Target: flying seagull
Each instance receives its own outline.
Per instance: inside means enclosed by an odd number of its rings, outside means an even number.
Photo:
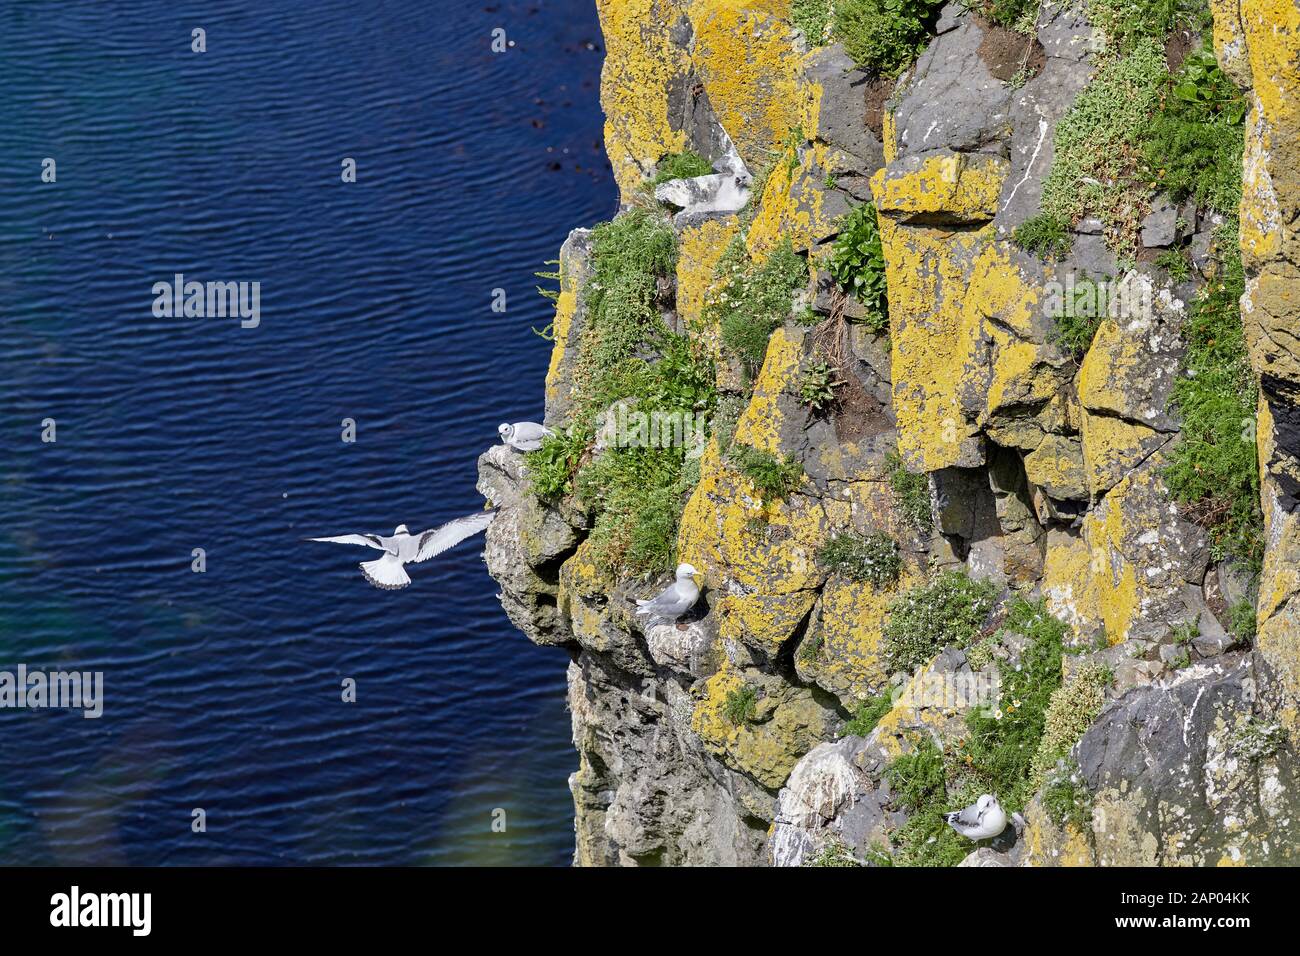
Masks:
[[[945,814],[946,822],[961,836],[977,841],[999,836],[1007,828],[1007,817],[994,795],[984,794],[977,799],[976,803],[961,810]]]
[[[426,561],[486,528],[496,516],[496,510],[479,512],[451,521],[437,528],[412,535],[405,524],[397,526],[392,536],[358,533],[307,539],[313,541],[362,545],[384,551],[384,557],[358,565],[367,581],[379,588],[389,590],[402,589],[411,582],[404,568],[404,564]]]
[[[676,581],[651,600],[636,600],[638,606],[636,614],[642,616],[649,616],[651,620],[662,619],[674,622],[694,606],[701,591],[692,577],[699,573],[691,564],[683,563],[677,566],[675,574]]]
[[[555,435],[552,430],[534,422],[519,422],[514,424],[504,423],[499,426],[498,430],[503,442],[516,450],[526,452],[536,451],[540,448],[545,437]]]

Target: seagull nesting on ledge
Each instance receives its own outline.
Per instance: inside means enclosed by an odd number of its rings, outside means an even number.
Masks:
[[[503,423],[499,426],[498,431],[503,443],[518,451],[529,452],[540,449],[545,438],[555,434],[552,430],[540,424],[532,422],[518,422],[516,423]]]
[[[640,616],[649,616],[650,620],[662,619],[674,622],[693,607],[700,595],[700,590],[693,577],[700,572],[688,563],[681,563],[676,568],[674,584],[670,585],[654,598],[646,600],[638,599],[636,614]]]
[[[961,810],[945,814],[945,821],[961,836],[976,841],[999,836],[1007,827],[1007,816],[994,795],[984,794],[979,797],[976,803]]]
[[[368,582],[381,589],[394,590],[408,586],[411,582],[404,568],[405,564],[423,562],[447,550],[467,538],[487,528],[496,515],[495,509],[459,518],[428,531],[411,534],[405,524],[399,525],[391,536],[363,533],[357,533],[306,539],[312,541],[362,545],[384,551],[384,556],[375,560],[361,563],[359,567]]]

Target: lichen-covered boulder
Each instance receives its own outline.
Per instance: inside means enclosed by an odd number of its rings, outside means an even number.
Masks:
[[[530,493],[523,455],[504,445],[496,445],[478,458],[478,491],[500,511],[485,533],[484,556],[489,572],[501,588],[500,601],[512,623],[537,644],[564,644],[573,638],[556,604],[559,584],[554,568],[579,545],[583,516],[564,505],[550,505]]]
[[[1105,710],[1075,749],[1081,775],[1093,797],[1091,840],[1098,865],[1194,865],[1295,863],[1300,846],[1300,796],[1295,755],[1286,748],[1270,715],[1256,713],[1257,685],[1250,655],[1235,655],[1188,668],[1169,681],[1131,690]]]
[[[776,676],[725,666],[702,684],[690,725],[706,748],[720,756],[727,765],[746,774],[768,789],[775,790],[783,785],[799,759],[818,743],[829,736],[838,719],[830,699],[818,692],[792,685]],[[751,695],[751,707],[737,712],[739,695]]]

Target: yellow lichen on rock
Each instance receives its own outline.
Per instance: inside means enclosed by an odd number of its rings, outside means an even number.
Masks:
[[[545,379],[545,394],[548,407],[556,406],[567,397],[563,393],[569,383],[565,379],[562,371],[573,322],[578,306],[579,286],[561,270],[560,291],[556,299],[555,312],[552,325],[552,349],[547,373]]]
[[[608,615],[602,595],[610,589],[611,583],[600,570],[593,556],[595,548],[591,538],[587,538],[579,546],[573,555],[565,561],[560,570],[557,605],[569,622],[574,638],[584,646],[599,650],[608,644],[606,629]],[[597,598],[593,603],[586,599]]]
[[[1087,634],[1101,622],[1100,596],[1098,592],[1098,583],[1105,568],[1104,556],[1099,558],[1095,566],[1088,542],[1084,537],[1053,529],[1048,531],[1046,555],[1041,588],[1050,612],[1070,625],[1077,634]]]
[[[1009,161],[992,155],[940,152],[935,154],[913,155],[889,164],[872,179],[872,189],[878,209],[896,219],[908,219],[912,217],[938,217],[947,222],[977,222],[990,220],[996,215],[1000,193],[1009,170]]]
[[[966,264],[976,239],[970,234],[901,226],[887,217],[880,217],[880,234],[885,252],[891,329],[891,360],[894,408],[899,425],[899,454],[910,471],[931,471],[958,464],[974,466],[983,458],[975,430],[963,413],[959,389],[970,348],[961,335],[961,292],[966,282]]]
[[[709,750],[719,755],[727,765],[751,776],[766,788],[775,789],[784,784],[800,757],[829,734],[831,714],[815,701],[809,690],[794,687],[768,675],[752,675],[752,681],[727,664],[706,681],[692,714],[691,728]],[[737,698],[750,694],[748,713],[738,713]]]
[[[983,462],[983,450],[976,421],[982,415],[963,394],[986,389],[983,368],[977,360],[984,331],[981,309],[1011,312],[1014,321],[1027,322],[1032,300],[1001,251],[985,248],[991,242],[986,230],[950,229],[945,224],[981,222],[992,217],[1007,169],[1006,161],[995,157],[968,158],[954,153],[899,159],[872,176],[871,187],[880,216],[881,239],[885,255],[892,337],[893,398],[899,427],[899,453],[910,471],[931,471],[956,465],[972,467]],[[979,271],[981,300],[967,302],[967,292],[981,251],[985,252]],[[1009,388],[1017,370],[1011,369],[1012,374],[999,385],[1000,392]],[[1034,362],[1021,362],[1020,374]]]
[[[596,0],[606,52],[601,81],[601,103],[605,113],[605,148],[624,202],[629,202],[655,163],[666,154],[680,152],[687,144],[686,134],[669,115],[673,88],[684,86],[691,67],[687,52],[674,38],[674,29],[685,24],[685,6],[678,0]]]
[[[1127,333],[1114,320],[1106,319],[1100,325],[1079,371],[1077,386],[1082,415],[1082,449],[1091,495],[1099,498],[1168,439],[1144,421],[1143,397],[1148,390],[1137,383],[1152,372],[1151,358],[1142,336]]]
[[[799,75],[802,58],[794,46],[789,19],[790,0],[690,0],[688,11],[694,34],[692,63],[716,116],[751,171],[762,168],[774,148],[800,123],[806,93],[800,90]]]
[[[797,380],[803,349],[803,334],[797,330],[778,328],[769,339],[764,363],[754,383],[750,400],[737,422],[733,441],[774,454],[781,454],[780,439],[785,420],[777,399]]]
[[[684,227],[679,234],[678,245],[676,309],[680,320],[686,329],[697,333],[709,346],[716,358],[718,352],[718,329],[703,327],[703,310],[710,287],[714,281],[717,264],[733,239],[739,234],[739,222],[735,215],[709,219]]]
[[[746,235],[747,248],[753,260],[761,262],[782,242],[788,239],[795,251],[811,250],[818,241],[835,231],[834,220],[847,206],[837,211],[828,206],[824,182],[833,154],[824,144],[813,143],[800,150],[797,155],[789,150],[774,165],[765,183],[760,207]]]
[[[909,568],[895,586],[880,587],[834,575],[825,585],[810,628],[796,655],[796,667],[800,676],[835,694],[847,709],[880,692],[887,686],[889,671],[881,655],[883,629],[891,603],[901,591],[921,583],[924,577]]]
[[[1020,864],[1024,866],[1048,866],[1083,867],[1096,865],[1088,835],[1068,821],[1063,827],[1056,827],[1049,818],[1040,799],[1034,799],[1024,810],[1025,825],[1021,838],[1023,847]]]

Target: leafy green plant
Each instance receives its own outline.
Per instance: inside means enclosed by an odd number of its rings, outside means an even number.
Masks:
[[[1039,6],[1039,0],[962,0],[963,6],[978,12],[991,22],[1032,37]]]
[[[596,457],[578,475],[577,486],[582,498],[597,513],[590,536],[597,565],[610,572],[651,573],[675,564],[677,529],[685,499],[692,483],[679,449],[629,448],[608,451]]]
[[[589,319],[579,340],[574,383],[577,402],[566,427],[525,458],[532,489],[539,497],[550,499],[572,496],[590,514],[594,561],[606,573],[650,573],[675,563],[676,531],[684,503],[698,476],[698,464],[683,441],[610,448],[589,453],[603,411],[623,401],[640,413],[670,412],[707,426],[716,402],[715,373],[709,350],[686,336],[670,332],[661,318],[660,286],[675,269],[676,239],[663,217],[637,206],[592,231],[591,276],[582,291]]]
[[[854,208],[844,219],[826,262],[829,274],[843,288],[865,306],[868,317],[861,322],[878,333],[889,329],[887,286],[885,259],[881,243],[876,210],[872,203],[865,203]]]
[[[551,500],[561,498],[573,492],[573,484],[579,463],[592,437],[591,433],[580,425],[574,425],[553,435],[545,437],[539,449],[525,454],[525,463],[532,492],[540,498]]]
[[[599,386],[601,377],[619,363],[632,357],[667,332],[656,303],[658,279],[672,275],[676,264],[676,240],[672,229],[663,219],[635,206],[610,222],[599,224],[592,230],[592,275],[583,289],[589,317],[581,339],[577,380],[587,394]]]
[[[819,359],[809,363],[801,375],[799,383],[799,393],[801,401],[815,411],[821,411],[834,403],[836,398],[835,389],[845,383],[836,377],[838,370],[825,361]]]
[[[840,0],[835,4],[832,34],[842,42],[850,57],[862,68],[881,76],[893,78],[906,69],[924,48],[928,39],[928,30],[940,4],[939,0]]]
[[[1276,755],[1282,748],[1287,737],[1280,724],[1264,722],[1252,716],[1230,736],[1229,748],[1239,757],[1253,763]]]
[[[834,573],[842,574],[854,580],[868,582],[878,587],[886,587],[897,582],[902,570],[902,563],[897,544],[889,535],[879,532],[862,535],[850,532],[842,532],[831,537],[818,553],[818,560]]]
[[[1077,359],[1081,359],[1087,352],[1102,322],[1102,316],[1073,312],[1068,312],[1055,319],[1053,341]]]
[[[730,458],[741,474],[751,481],[765,501],[782,500],[795,490],[803,480],[804,472],[798,460],[790,459],[748,445],[732,443]]]
[[[829,43],[832,19],[831,0],[793,0],[790,13],[792,24],[802,32],[810,48]]]
[[[1126,55],[1144,41],[1163,42],[1176,26],[1186,26],[1196,31],[1206,29],[1211,23],[1207,5],[1201,0],[1104,0],[1087,0],[1088,18],[1104,35],[1111,51]]]
[[[788,237],[759,265],[749,259],[743,240],[735,239],[721,258],[716,271],[718,280],[704,307],[704,317],[707,322],[716,322],[720,329],[723,347],[740,359],[748,375],[754,376],[761,367],[771,333],[791,315],[795,291],[807,282],[807,265],[802,257],[794,253]]]
[[[886,770],[886,776],[895,795],[895,803],[911,812],[907,822],[890,836],[894,847],[893,861],[896,865],[913,866],[955,866],[970,852],[971,843],[957,834],[946,822],[944,814],[971,794],[965,791],[950,795],[947,787],[944,756],[931,737],[926,736],[912,752],[897,757]]]
[[[873,697],[861,703],[853,716],[845,725],[842,732],[842,736],[868,736],[883,717],[891,710],[893,705],[892,697],[888,692]]]
[[[1012,233],[1012,241],[1021,248],[1044,259],[1055,260],[1068,255],[1071,245],[1070,229],[1067,223],[1057,216],[1046,213],[1039,213],[1014,229]]]
[[[548,260],[543,264],[557,266],[554,271],[538,271],[533,274],[536,278],[553,281],[562,286],[562,275],[559,268],[560,264],[559,260]],[[545,288],[539,285],[535,288],[539,294],[553,302],[558,300],[561,290]]]
[[[930,580],[906,591],[891,603],[888,618],[883,629],[884,640],[882,647],[885,660],[891,670],[915,671],[943,647],[951,645],[964,648],[978,635],[996,602],[997,587],[986,581],[977,581],[960,571],[944,570]]]
[[[1105,666],[1091,662],[1081,664],[1068,681],[1053,691],[1043,718],[1043,731],[1040,743],[1032,764],[1031,786],[1037,784],[1058,761],[1064,759],[1097,717],[1104,703],[1106,689],[1114,682],[1113,672]]]
[[[1186,374],[1177,378],[1170,401],[1182,418],[1182,435],[1172,451],[1163,476],[1173,498],[1184,505],[1185,514],[1208,531],[1214,558],[1238,557],[1256,569],[1262,560],[1263,542],[1254,428],[1257,388],[1246,348],[1239,307],[1244,281],[1234,222],[1227,223],[1215,242],[1225,253],[1222,274],[1202,288],[1190,306],[1182,333],[1187,344],[1185,360]]]
[[[757,690],[749,684],[728,693],[723,704],[723,715],[731,724],[738,726],[747,723],[753,719],[756,713],[757,703]]]
[[[713,172],[712,165],[696,152],[688,149],[678,153],[670,154],[662,159],[657,165],[655,174],[646,184],[646,188],[651,191],[663,183],[678,179],[691,178],[707,175]]]
[[[972,708],[967,715],[968,738],[945,756],[928,736],[912,753],[896,759],[886,772],[900,807],[912,811],[907,823],[890,837],[894,847],[893,862],[904,865],[949,866],[959,862],[970,851],[970,842],[957,836],[944,822],[944,812],[971,804],[980,793],[993,793],[1008,811],[1021,811],[1037,788],[1033,765],[1045,732],[1049,705],[1061,682],[1062,646],[1070,627],[1047,612],[1044,603],[1015,598],[1008,604],[999,633],[1022,635],[1019,666],[1002,670],[998,706]],[[1065,794],[1058,792],[1053,796],[1058,810],[1065,810]],[[1069,795],[1069,802],[1087,799],[1084,792]]]
[[[921,532],[928,533],[932,527],[931,502],[928,477],[924,474],[915,474],[907,471],[904,467],[900,456],[895,452],[890,452],[886,459],[886,466],[895,503],[902,514]]]
[[[1229,632],[1237,641],[1247,644],[1253,644],[1256,634],[1256,609],[1254,599],[1244,598],[1229,607],[1228,611],[1229,623]]]
[[[1142,152],[1147,177],[1177,200],[1190,196],[1199,205],[1235,217],[1241,194],[1241,170],[1244,136],[1245,97],[1218,66],[1212,50],[1204,46],[1190,55],[1177,75],[1168,82],[1162,102],[1143,135]]]
[[[1157,267],[1163,269],[1174,282],[1185,282],[1191,277],[1191,264],[1185,252],[1179,249],[1168,249],[1158,254],[1154,261]]]
[[[844,844],[836,840],[830,840],[817,855],[804,861],[803,866],[812,867],[858,867],[862,866],[852,855]]]

